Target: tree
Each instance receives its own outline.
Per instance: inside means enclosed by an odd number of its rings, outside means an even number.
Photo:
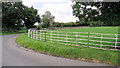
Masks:
[[[32,27],[33,27],[33,26],[36,22],[40,22],[40,15],[39,17],[37,9],[32,8],[34,7],[28,8],[26,5],[23,12],[23,20],[25,25],[28,29]]]
[[[3,30],[7,31],[6,30],[9,32],[10,31],[15,31],[15,30],[23,25],[25,25],[28,29],[32,27],[32,26],[35,24],[33,23],[40,22],[40,18],[38,14],[37,13],[37,9],[32,8],[34,7],[29,8],[26,6],[21,3],[23,2],[2,2],[2,26]]]
[[[120,20],[120,12],[119,14],[120,10],[119,8],[118,10],[120,3],[120,2],[79,2],[73,1],[75,4],[72,5],[73,13],[73,15],[79,18],[79,21],[82,21],[84,23],[93,21],[97,21],[102,22],[106,25],[120,25],[119,21],[120,22],[119,18]]]
[[[55,16],[52,16],[50,12],[48,11],[47,10],[43,16],[42,14],[42,20],[41,20],[43,24],[43,27],[47,27],[53,24],[54,24],[54,22]]]
[[[23,4],[20,2],[2,2],[2,25],[3,29],[7,29],[5,30],[10,31],[14,30],[14,32],[17,27],[15,26],[19,24],[20,22],[21,24],[21,18],[22,12],[20,11],[24,10],[22,8]]]

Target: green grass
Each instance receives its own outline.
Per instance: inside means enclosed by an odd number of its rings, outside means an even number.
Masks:
[[[48,30],[46,35],[47,37],[47,42],[51,42],[51,38],[52,40],[52,42],[57,43],[69,44],[76,45],[76,38],[76,33],[70,33],[71,32],[86,32],[84,33],[77,33],[78,36],[77,37],[77,39],[86,39],[84,40],[77,40],[77,45],[80,46],[89,46],[94,47],[101,48],[101,35],[102,32],[102,37],[106,37],[104,38],[102,38],[102,41],[105,41],[103,42],[102,43],[102,48],[107,48],[107,49],[111,47],[111,46],[115,46],[116,38],[115,40],[116,36],[117,35],[105,35],[108,34],[118,34],[118,27],[88,27],[86,28],[79,28],[67,29],[53,30]],[[43,31],[41,35],[42,39],[41,39],[43,42],[45,39],[45,35]],[[66,33],[66,32],[70,32],[67,34],[68,35],[67,38],[71,38],[72,39],[68,39],[66,43]],[[52,39],[51,36],[51,32],[48,31],[59,31],[59,35],[58,36],[58,32],[52,32]],[[39,39],[40,41],[40,33],[36,34],[39,36],[37,36],[38,38],[36,39]],[[91,34],[93,33],[99,33],[101,34]],[[115,38],[113,39],[105,39],[107,38]],[[57,37],[62,37],[60,38],[55,38]],[[57,41],[59,40],[64,40],[62,41]],[[36,38],[36,36],[35,34],[35,37],[33,38]],[[95,37],[99,37],[97,38],[93,38]],[[106,47],[106,45],[108,46],[110,47]],[[105,42],[106,40],[108,42]],[[85,36],[87,37],[82,37]],[[95,42],[98,41],[100,42]],[[89,37],[87,36],[89,35]],[[93,35],[94,37],[92,37]],[[89,34],[88,33],[89,31]],[[83,43],[80,43],[81,42]],[[87,44],[84,44],[85,43]],[[93,45],[94,44],[96,45]]]
[[[113,34],[118,34],[118,29],[120,26],[118,27],[90,27],[82,28],[78,28],[66,29],[54,30],[56,31],[60,31],[67,32],[65,31],[70,32],[89,32],[96,33],[100,33]]]
[[[120,61],[118,58],[118,52],[116,51],[105,50],[90,48],[85,48],[80,46],[78,47],[76,46],[62,45],[54,43],[46,42],[41,41],[32,39],[30,38],[28,38],[27,33],[25,34],[23,34],[19,36],[16,38],[16,42],[20,45],[26,48],[32,49],[36,51],[41,53],[45,53],[50,55],[63,57],[67,58],[80,60],[85,61],[95,62],[107,64],[119,65],[118,62],[119,61]]]
[[[13,34],[24,33],[27,31],[25,30],[19,30],[21,31],[11,32],[4,32],[0,33],[0,35],[8,35]]]

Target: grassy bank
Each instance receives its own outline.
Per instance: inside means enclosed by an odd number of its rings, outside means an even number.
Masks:
[[[43,53],[49,54],[54,56],[58,56],[67,58],[80,60],[84,61],[88,61],[93,62],[102,63],[109,64],[118,65],[118,60],[119,62],[118,56],[118,52],[116,51],[109,51],[109,50],[107,51],[105,50],[86,48],[80,46],[78,47],[74,46],[62,45],[54,43],[46,42],[38,41],[27,37],[27,34],[23,34],[21,35],[16,38],[16,42],[20,45],[26,48],[32,49],[38,52]]]

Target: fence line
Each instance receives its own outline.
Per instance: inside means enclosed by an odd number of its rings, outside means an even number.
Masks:
[[[118,41],[119,37],[118,39],[118,34],[108,34],[98,33],[82,32],[67,32],[51,31],[35,30],[34,30],[29,31],[28,29],[28,37],[32,36],[30,37],[37,40],[48,42],[55,43],[56,43],[68,45],[73,45],[87,47],[101,49],[114,50],[118,51],[120,50],[120,46],[116,45],[119,43]],[[112,38],[108,37],[104,37],[104,35],[109,36],[114,36],[113,38],[111,37]],[[79,35],[81,34],[88,34],[86,35]],[[93,36],[89,36],[92,34],[93,34]],[[101,36],[96,36],[96,35],[100,35]]]

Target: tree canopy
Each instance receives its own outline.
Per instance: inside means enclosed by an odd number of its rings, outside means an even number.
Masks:
[[[77,17],[78,17],[79,21],[83,23],[87,23],[86,22],[88,23],[92,21],[97,22],[97,21],[102,22],[103,22],[103,25],[112,26],[110,25],[116,26],[120,25],[120,12],[119,5],[120,7],[120,2],[79,2],[73,1],[74,3],[72,6],[73,11],[73,15]]]
[[[23,20],[25,23],[25,25],[28,29],[32,27],[36,22],[40,23],[40,16],[36,13],[38,13],[37,9],[34,9],[32,6],[31,8],[25,7],[24,11],[23,12]]]
[[[35,9],[32,7],[30,7],[30,8],[22,4],[22,2],[2,2],[2,24],[3,30],[5,30],[9,31],[14,30],[15,31],[18,27],[19,25],[19,27],[23,25],[24,25],[28,28],[32,27],[34,24],[34,23],[39,22],[40,22],[40,18],[38,14],[37,13],[37,9]]]
[[[48,11],[46,11],[44,15],[42,15],[41,23],[42,22],[43,23],[43,27],[47,27],[53,24],[54,24],[54,22],[55,16],[52,16],[50,12]]]

